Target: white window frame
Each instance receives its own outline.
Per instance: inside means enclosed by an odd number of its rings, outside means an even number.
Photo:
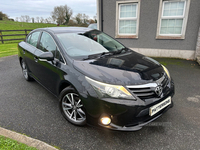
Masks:
[[[135,3],[134,4],[136,4],[136,17],[131,17],[121,18],[120,14],[121,10],[121,7],[120,6],[127,5],[129,5],[127,4],[126,4],[122,3],[124,4],[119,4],[119,13],[118,16],[119,14],[118,25],[120,21],[123,20],[129,20],[138,21],[137,18],[138,11],[137,13],[138,9],[138,5],[139,4]],[[131,33],[127,34],[129,33],[124,34],[120,34],[119,31],[119,27],[118,30],[118,35],[136,35],[137,33],[137,23],[136,25],[136,33],[134,34],[129,34]],[[128,4],[133,4],[133,3],[131,3]]]
[[[161,26],[160,24],[159,32],[160,35],[169,36],[173,36],[176,35],[174,36],[178,35],[182,35],[183,31],[184,21],[185,14],[185,10],[187,3],[186,5],[186,1],[184,1],[184,6],[183,15],[179,16],[163,16],[164,11],[164,7],[165,3],[169,2],[171,1],[164,1],[163,4],[162,9],[162,13],[160,21],[162,21],[162,19],[183,19],[182,27],[181,32],[181,34],[162,34],[160,33],[161,31]],[[176,2],[178,1],[173,1]]]
[[[160,5],[158,17],[157,30],[156,39],[185,39],[185,35],[187,23],[188,17],[189,12],[190,0],[160,0]],[[162,34],[160,33],[161,29],[161,23],[162,19],[183,19],[181,34]],[[167,2],[182,2],[180,1],[184,1],[184,8],[183,15],[177,16],[163,16],[164,10],[164,4]]]
[[[129,1],[117,1],[116,4],[116,25],[115,34],[115,38],[138,38],[139,27],[139,23],[140,9],[140,0],[131,0]],[[136,22],[136,33],[134,34],[120,34],[119,31],[119,24],[120,20],[136,20],[137,24]],[[121,7],[119,6],[124,5],[131,4],[133,3],[137,3],[136,6],[136,17],[132,17],[122,18],[120,16],[121,9],[120,11]]]

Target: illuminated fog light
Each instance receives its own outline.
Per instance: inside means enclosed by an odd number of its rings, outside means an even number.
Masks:
[[[104,125],[109,125],[111,123],[111,119],[108,117],[102,117],[101,119],[101,123]]]

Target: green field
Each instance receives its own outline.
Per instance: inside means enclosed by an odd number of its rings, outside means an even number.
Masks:
[[[51,27],[56,27],[56,24],[52,24],[38,23],[30,23],[20,22],[8,21],[2,20],[4,21],[0,21],[0,30],[17,30],[32,29],[30,30],[38,28]],[[25,34],[25,32],[23,31],[14,31],[12,32],[2,32],[2,35],[17,34]],[[11,36],[5,37],[4,35],[3,39],[10,39],[25,38],[25,36]],[[14,42],[15,43],[20,41],[5,41],[5,43],[12,43]],[[30,32],[29,30],[28,33]]]
[[[4,21],[0,21],[0,30],[17,30],[32,29],[48,27],[56,27],[56,24],[52,24],[38,23],[32,23],[18,22],[8,21],[2,20]],[[0,57],[3,57],[17,54],[17,44],[22,40],[16,40],[14,41],[5,41],[3,45],[1,41],[0,42]],[[17,32],[2,32],[2,35],[15,34],[25,34],[25,32],[23,31]],[[25,38],[25,36],[10,36],[6,37],[3,37],[3,39],[12,39]],[[28,34],[30,32],[29,30]]]
[[[0,30],[13,30],[28,29],[34,29],[38,28],[51,27],[56,27],[56,24],[52,24],[40,23],[32,23],[18,22],[10,21],[0,20]]]

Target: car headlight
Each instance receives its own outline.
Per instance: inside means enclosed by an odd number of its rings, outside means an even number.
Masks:
[[[118,85],[112,85],[104,83],[97,81],[94,80],[88,77],[85,77],[87,81],[91,84],[94,89],[99,97],[102,98],[114,98],[131,99],[135,99],[129,92],[127,89],[122,86]]]
[[[170,74],[168,70],[165,66],[162,65],[163,68],[165,72],[169,78],[170,80]]]

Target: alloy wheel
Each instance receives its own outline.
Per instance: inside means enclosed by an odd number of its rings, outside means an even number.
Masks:
[[[86,116],[84,111],[83,110],[83,105],[80,98],[79,97],[76,93],[69,93],[65,95],[62,100],[62,108],[64,113],[70,121],[77,123],[81,123],[85,121],[86,120]]]

